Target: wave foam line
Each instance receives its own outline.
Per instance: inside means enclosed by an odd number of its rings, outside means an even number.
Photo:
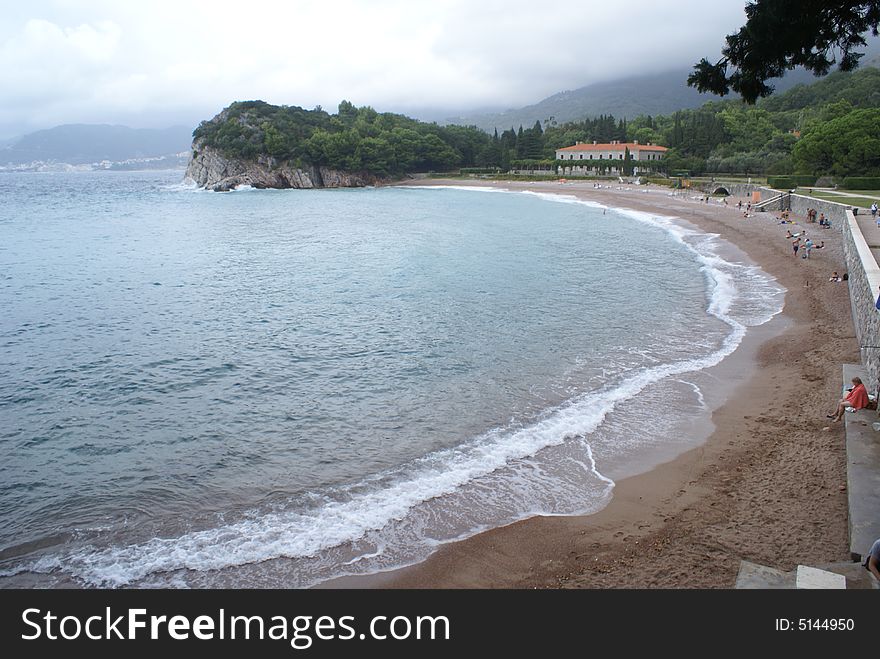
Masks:
[[[393,520],[400,520],[420,503],[455,492],[459,487],[572,437],[585,436],[594,431],[617,405],[637,395],[648,386],[666,378],[715,365],[734,350],[738,341],[729,338],[721,349],[711,355],[648,368],[608,390],[588,393],[552,413],[545,419],[531,426],[507,433],[496,429],[469,444],[438,452],[418,460],[412,472],[390,485],[348,498],[339,497],[308,513],[292,512],[271,513],[221,527],[192,532],[177,538],[157,538],[141,544],[101,550],[87,549],[63,558],[55,556],[42,559],[27,569],[36,573],[62,570],[91,585],[106,587],[117,587],[131,584],[153,573],[181,570],[216,570],[279,558],[309,557],[325,550],[358,540],[371,531],[379,531]],[[609,485],[614,484],[597,470],[592,451],[588,449],[589,470]]]

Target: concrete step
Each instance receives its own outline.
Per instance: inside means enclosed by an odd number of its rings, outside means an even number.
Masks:
[[[843,587],[845,582],[845,589],[875,589],[880,590],[880,583],[861,563],[853,562],[834,563],[821,565],[811,568],[799,565],[797,569],[787,572],[743,560],[740,565],[735,587],[737,589],[798,589],[798,573],[807,571],[815,569],[844,577],[844,581],[835,587]],[[807,583],[800,587],[814,587]]]
[[[743,560],[740,565],[735,587],[737,589],[794,589],[796,585],[796,576],[794,572],[787,572]]]
[[[846,578],[846,589],[875,589],[880,590],[880,582],[859,562],[843,562],[816,566],[821,569],[841,575]]]
[[[821,569],[803,565],[798,565],[796,571],[796,587],[799,589],[846,589],[847,585],[846,578],[842,575],[836,573]]]

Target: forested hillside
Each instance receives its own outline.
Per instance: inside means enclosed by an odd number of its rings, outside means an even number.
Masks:
[[[666,169],[696,172],[762,174],[802,173],[839,176],[880,174],[880,123],[877,111],[880,106],[880,69],[869,67],[850,73],[835,72],[810,85],[799,85],[782,94],[767,98],[753,107],[734,100],[709,102],[697,109],[679,111],[665,116],[640,116],[627,122],[607,117],[547,128],[542,135],[545,158],[553,158],[555,149],[581,141],[621,139],[651,142],[670,147]]]
[[[685,170],[695,173],[858,175],[880,175],[880,69],[870,67],[851,73],[836,72],[810,85],[801,85],[751,106],[735,100],[709,102],[700,107],[660,116],[639,116],[629,121],[604,114],[587,120],[558,125],[549,118],[527,127],[514,127],[489,135],[475,127],[441,126],[342,102],[336,114],[290,106],[274,106],[261,101],[236,102],[196,129],[194,149],[210,145],[228,156],[249,160],[264,156],[301,165],[326,166],[337,170],[362,171],[382,176],[473,167],[506,171],[514,167],[551,166],[557,149],[580,142],[612,140],[650,142],[671,148],[659,167],[669,171]]]
[[[332,115],[320,108],[308,110],[293,106],[276,106],[260,101],[235,102],[210,121],[204,122],[194,131],[194,150],[202,145],[215,148],[227,156],[250,161],[264,155],[300,166],[324,166],[339,170],[368,172],[380,176],[392,176],[412,172],[445,171],[475,163],[490,143],[490,137],[479,129],[423,123],[398,114],[380,113],[369,107],[358,108],[346,101],[340,103],[337,114]]]

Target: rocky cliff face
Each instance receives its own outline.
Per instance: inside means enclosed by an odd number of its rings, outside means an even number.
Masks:
[[[359,187],[380,184],[386,181],[370,175],[339,171],[323,167],[297,168],[267,156],[261,156],[255,161],[243,161],[226,157],[213,148],[205,146],[197,140],[193,145],[193,155],[188,165],[185,176],[194,181],[200,187],[216,191],[228,191],[240,186],[249,185],[255,188],[275,188],[279,189],[294,188],[310,189],[315,188]]]

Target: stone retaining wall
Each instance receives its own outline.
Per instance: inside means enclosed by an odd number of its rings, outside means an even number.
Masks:
[[[850,206],[805,195],[791,194],[785,197],[786,204],[793,213],[805,216],[808,209],[814,209],[819,213],[824,213],[827,218],[831,219],[833,224],[837,227],[842,227],[845,222],[845,212],[853,207]],[[780,191],[764,187],[760,187],[762,201],[779,195]],[[771,210],[782,210],[781,208]]]
[[[860,349],[861,360],[868,375],[869,382],[865,383],[870,392],[876,392],[880,387],[880,348],[880,312],[875,306],[880,290],[880,270],[852,212],[845,209],[846,221],[842,224],[844,253],[849,275],[849,287],[853,320]]]

